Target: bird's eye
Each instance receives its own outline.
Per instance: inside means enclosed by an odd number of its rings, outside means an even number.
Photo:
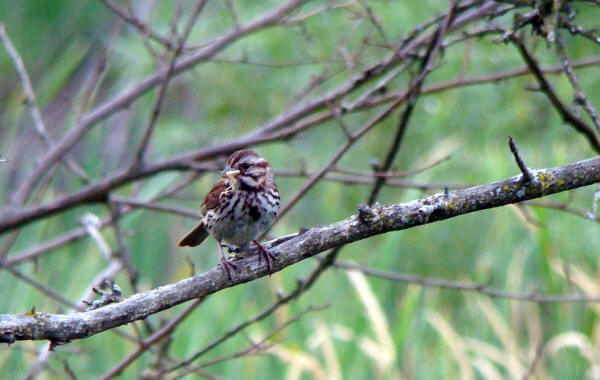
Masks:
[[[248,162],[245,162],[240,165],[242,169],[246,170],[247,169],[251,166],[250,165]]]

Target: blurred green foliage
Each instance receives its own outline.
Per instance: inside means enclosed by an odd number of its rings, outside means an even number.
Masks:
[[[471,293],[407,285],[379,279],[369,279],[370,288],[383,311],[393,345],[393,364],[381,362],[390,349],[377,340],[376,322],[364,306],[357,287],[341,269],[331,269],[301,299],[211,352],[211,358],[238,350],[278,325],[310,304],[331,306],[324,311],[311,313],[277,336],[274,343],[298,361],[301,354],[314,358],[327,374],[338,365],[344,378],[469,378],[469,369],[477,379],[518,377],[511,370],[527,369],[538,344],[548,347],[536,374],[563,380],[598,376],[598,305],[565,303],[543,306],[487,297]],[[323,73],[329,78],[307,97],[335,87],[350,78],[337,51],[342,42],[351,53],[362,49],[358,70],[384,56],[382,47],[364,45],[365,38],[378,39],[372,25],[342,7],[308,18],[302,27],[292,26],[264,30],[227,48],[219,57],[271,63],[322,62],[281,67],[221,62],[204,63],[171,80],[150,153],[155,160],[243,135],[302,100],[296,95],[314,76]],[[561,294],[586,291],[597,284],[599,234],[595,223],[566,213],[538,208],[528,210],[543,227],[532,226],[515,207],[503,207],[354,243],[344,248],[339,258],[395,272],[458,281],[483,283],[495,288],[522,293]],[[394,167],[399,170],[411,169],[450,153],[451,159],[409,179],[420,183],[479,184],[499,180],[519,173],[507,145],[507,135],[513,135],[529,167],[551,167],[594,156],[585,139],[563,123],[544,95],[523,89],[536,82],[527,75],[494,84],[466,87],[420,97]],[[108,43],[118,20],[100,1],[22,1],[0,3],[0,18],[25,62],[51,134],[57,138],[74,125],[81,96],[102,48]],[[200,272],[214,266],[218,262],[213,241],[193,250],[178,249],[175,243],[195,221],[141,209],[123,217],[127,248],[140,275],[140,290],[147,290],[189,276],[188,255]],[[288,290],[316,264],[309,259],[266,279],[229,289],[210,297],[176,330],[169,353],[178,359],[190,355],[235,324],[245,320],[272,302],[278,289]],[[18,77],[8,55],[0,48],[0,152],[13,163],[0,167],[2,199],[22,180],[45,149],[33,133]],[[94,180],[127,164],[149,118],[155,91],[151,91],[129,107],[95,126],[72,155]],[[90,281],[106,264],[93,240],[87,239],[52,251],[36,261],[20,264],[18,269],[77,303]],[[298,231],[301,227],[330,223],[351,215],[367,197],[370,186],[321,182],[272,230],[276,236]],[[506,71],[524,66],[514,46],[491,43],[492,36],[459,44],[445,50],[438,67],[427,79],[425,86],[455,79]],[[95,106],[127,89],[158,69],[147,44],[160,51],[158,43],[146,41],[128,25],[113,44],[102,84],[95,93]],[[327,122],[289,141],[255,147],[278,169],[319,170],[346,138],[335,122]],[[136,347],[107,332],[57,349],[48,362],[47,378],[64,378],[63,359],[80,378],[98,377]],[[391,41],[396,41],[418,24],[447,9],[447,1],[368,1]],[[17,253],[77,227],[83,214],[109,215],[104,206],[84,206],[23,228],[8,254]],[[228,361],[208,368],[211,372],[230,379],[284,378],[294,366],[279,353]],[[0,313],[25,313],[34,305],[37,311],[62,312],[65,308],[3,270],[0,274]],[[343,168],[370,170],[369,159],[383,160],[399,116],[394,115],[357,143],[339,164]],[[28,372],[44,342],[28,342],[0,348],[0,378],[16,378]],[[223,34],[233,26],[225,2],[209,1],[189,39],[197,44]],[[134,9],[159,33],[167,35],[175,1],[136,2]],[[181,178],[182,173],[165,173],[118,189],[118,194],[148,199]],[[217,174],[199,178],[178,198],[164,201],[195,210]],[[61,167],[39,201],[46,201],[83,185]],[[251,21],[279,2],[234,1],[241,23]],[[592,104],[600,104],[598,68],[594,67],[576,71]],[[564,35],[572,60],[598,55],[598,44]],[[380,195],[380,203],[399,203],[426,195],[422,190],[386,187]],[[594,188],[548,197],[556,202],[569,200],[574,208],[590,209]],[[277,179],[284,203],[307,179],[282,177]],[[543,66],[559,65],[554,50],[539,39],[535,51]],[[136,378],[154,359],[147,353],[125,371],[123,378]],[[589,27],[597,23],[600,13],[590,5],[577,15],[578,24]],[[551,77],[563,100],[569,105],[573,90],[564,76]],[[344,121],[355,131],[379,109],[346,116]],[[552,351],[551,341],[562,334],[573,334],[573,347]],[[155,325],[183,309],[179,306],[148,319]],[[374,356],[365,347],[365,337],[380,343]],[[389,85],[396,90],[408,81],[405,73]],[[102,231],[112,248],[117,245],[112,229]],[[126,294],[131,294],[125,274],[116,278]],[[305,6],[306,12],[326,4],[315,0]],[[327,338],[333,342],[334,360],[326,350]],[[302,378],[318,377],[315,372],[304,371]],[[585,346],[592,350],[595,359],[586,357]],[[182,1],[185,11],[193,2]],[[571,280],[560,274],[570,270]]]

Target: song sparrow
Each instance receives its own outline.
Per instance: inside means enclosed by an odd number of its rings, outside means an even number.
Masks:
[[[205,240],[209,233],[217,240],[221,257],[221,264],[231,280],[230,268],[237,269],[236,265],[225,258],[222,248],[222,241],[244,249],[248,247],[248,243],[252,241],[258,248],[259,260],[265,259],[270,273],[272,269],[272,260],[274,256],[255,239],[270,227],[275,220],[280,208],[280,199],[271,166],[265,159],[253,151],[249,150],[240,150],[230,156],[221,178],[207,194],[201,206],[200,212],[204,216],[199,225],[179,242],[179,246],[197,246]]]

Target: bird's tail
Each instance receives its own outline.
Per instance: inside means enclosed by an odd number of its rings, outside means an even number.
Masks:
[[[201,222],[197,227],[188,234],[179,242],[178,246],[185,246],[194,247],[200,244],[207,238],[209,234],[207,230]]]

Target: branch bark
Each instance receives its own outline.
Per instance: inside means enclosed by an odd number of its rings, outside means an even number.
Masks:
[[[266,246],[278,257],[273,263],[273,271],[279,271],[295,263],[330,249],[386,232],[401,230],[486,209],[524,201],[600,182],[600,157],[553,168],[531,170],[533,180],[525,184],[520,175],[501,181],[464,189],[441,193],[406,203],[387,206],[359,207],[359,213],[339,222],[314,228],[269,242]],[[260,263],[255,255],[236,262],[240,270],[234,273],[231,279],[218,267],[201,274],[133,296],[121,302],[90,311],[70,314],[49,314],[41,312],[15,315],[0,315],[0,343],[12,343],[18,340],[48,340],[58,343],[85,338],[115,327],[146,318],[150,315],[190,300],[215,293],[226,288],[252,281],[269,274],[266,263]]]

